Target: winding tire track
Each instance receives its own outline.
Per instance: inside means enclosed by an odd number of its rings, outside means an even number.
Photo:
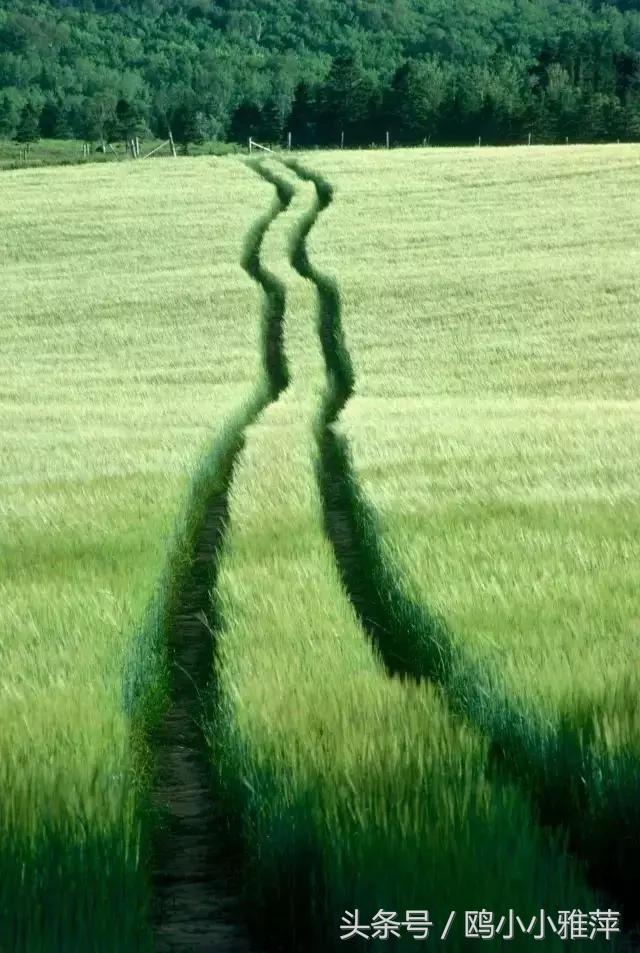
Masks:
[[[524,716],[505,700],[501,723],[487,723],[482,717],[483,695],[490,690],[484,671],[470,659],[463,659],[465,682],[459,680],[453,637],[444,619],[407,597],[383,553],[376,518],[359,485],[346,438],[334,430],[334,424],[354,392],[355,378],[341,323],[341,300],[337,283],[317,269],[308,257],[307,238],[317,219],[333,203],[333,186],[321,175],[292,159],[284,163],[302,180],[314,184],[315,202],[295,234],[290,253],[291,267],[316,286],[318,330],[326,368],[327,383],[317,429],[319,453],[318,477],[327,534],[346,593],[389,675],[419,681],[426,678],[442,686],[451,712],[470,721],[489,736],[492,763],[499,776],[519,787],[530,800],[542,825],[558,833],[576,859],[583,864],[592,885],[614,899],[625,914],[626,930],[625,942],[630,949],[640,950],[640,905],[635,878],[631,873],[640,849],[637,818],[626,818],[614,807],[610,817],[603,817],[601,836],[597,841],[584,835],[583,819],[587,810],[579,748],[572,736],[560,736],[548,749],[531,759],[523,743],[530,731]]]
[[[295,190],[254,164],[255,171],[276,187],[276,197],[270,209],[255,222],[246,240],[240,264],[262,290],[262,344],[267,383],[237,416],[218,444],[212,448],[204,480],[209,482],[198,495],[196,521],[191,539],[191,559],[179,583],[177,605],[169,635],[170,669],[170,702],[155,741],[156,781],[153,800],[164,821],[157,836],[153,875],[154,899],[154,928],[157,953],[188,953],[192,951],[216,951],[220,953],[249,953],[254,949],[243,925],[241,889],[234,872],[238,867],[230,851],[227,819],[215,793],[210,750],[203,731],[205,713],[203,699],[210,693],[214,671],[215,623],[211,627],[211,592],[216,584],[220,556],[229,521],[229,494],[234,467],[244,443],[244,431],[287,386],[289,379],[283,337],[285,286],[261,264],[260,253],[264,236],[274,220],[287,209]]]
[[[317,297],[317,327],[325,364],[327,381],[316,433],[319,448],[318,479],[323,506],[326,533],[331,543],[343,585],[364,629],[380,656],[389,674],[419,681],[428,678],[444,681],[450,667],[450,641],[444,622],[420,605],[408,602],[388,569],[382,554],[373,515],[360,490],[354,471],[346,438],[334,430],[334,424],[354,392],[355,376],[342,329],[340,293],[336,282],[317,269],[308,257],[307,238],[318,218],[333,202],[333,188],[325,178],[292,159],[285,163],[300,179],[312,183],[315,189],[315,202],[296,230],[291,247],[291,263],[296,272],[315,286]],[[421,637],[406,638],[407,626]]]

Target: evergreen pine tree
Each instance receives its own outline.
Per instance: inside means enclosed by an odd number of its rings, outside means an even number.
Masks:
[[[44,105],[40,114],[39,121],[39,128],[41,136],[46,139],[55,138],[60,115],[60,106],[54,100],[49,100]]]
[[[118,136],[127,143],[129,139],[145,134],[145,124],[142,118],[140,109],[134,104],[124,99],[119,99],[115,110]]]
[[[266,141],[275,144],[281,143],[283,138],[284,132],[285,116],[281,105],[275,98],[269,98],[266,102],[261,112],[260,137]]]
[[[302,82],[296,87],[290,113],[286,125],[292,136],[294,146],[305,147],[315,144],[316,134],[316,126],[315,119],[316,107],[315,98],[308,83]]]
[[[405,143],[419,143],[433,135],[439,122],[442,106],[446,96],[448,78],[440,64],[436,60],[429,60],[421,62],[410,61],[402,65],[395,74],[387,100],[385,112],[387,126],[395,138]]]
[[[371,86],[368,82],[359,57],[354,55],[345,55],[334,59],[328,76],[320,91],[319,117],[320,131],[324,143],[334,145],[340,142],[344,132],[345,144],[352,145],[368,139],[371,132],[366,123],[370,106]]]
[[[27,103],[23,108],[14,138],[17,142],[26,144],[38,141],[40,137],[39,130],[39,115],[35,108],[31,103]]]
[[[171,117],[171,128],[173,137],[176,142],[182,145],[185,154],[187,154],[189,145],[201,143],[204,137],[202,127],[202,115],[198,111],[194,103],[189,101],[184,101],[173,110]]]
[[[262,117],[261,112],[255,104],[245,101],[243,101],[235,110],[232,117],[230,129],[230,136],[231,140],[245,145],[249,137],[257,137],[260,132],[262,123]]]

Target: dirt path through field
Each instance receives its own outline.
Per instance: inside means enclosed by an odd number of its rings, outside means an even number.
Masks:
[[[262,341],[266,383],[243,408],[210,455],[209,467],[211,478],[193,535],[192,558],[181,584],[178,605],[170,635],[170,703],[155,742],[157,778],[154,795],[155,804],[163,820],[157,844],[153,877],[155,906],[154,921],[157,953],[190,953],[196,951],[223,953],[251,953],[255,950],[245,930],[240,885],[226,818],[214,790],[211,754],[203,732],[204,698],[210,693],[213,674],[215,633],[210,627],[212,590],[215,586],[219,559],[228,523],[228,497],[234,466],[243,445],[243,432],[287,385],[288,377],[282,330],[286,296],[282,283],[260,264],[260,251],[263,239],[273,220],[287,209],[293,193],[283,182],[273,182],[267,171],[257,170],[276,187],[277,197],[270,210],[258,219],[247,238],[242,259],[242,267],[262,287]]]

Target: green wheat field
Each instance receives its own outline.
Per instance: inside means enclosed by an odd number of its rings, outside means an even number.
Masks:
[[[347,938],[348,912],[369,923],[379,911],[429,911],[433,926],[427,944],[453,951],[475,946],[464,930],[465,910],[520,915],[511,947],[540,948],[526,927],[541,912],[618,910],[620,931],[608,937],[593,916],[586,934],[591,949],[622,949],[640,920],[633,872],[640,849],[640,246],[640,146],[590,146],[313,152],[245,160],[237,156],[6,171],[0,174],[2,293],[0,301],[0,951],[237,950],[168,934],[172,913],[158,912],[157,848],[172,809],[158,783],[159,739],[175,700],[184,589],[210,514],[224,511],[209,564],[201,630],[213,649],[196,698],[224,866],[237,888],[239,913],[255,950],[319,953],[340,949],[415,949],[410,931]],[[542,946],[563,949],[568,939],[549,925]],[[445,940],[441,931],[453,910],[458,914]]]

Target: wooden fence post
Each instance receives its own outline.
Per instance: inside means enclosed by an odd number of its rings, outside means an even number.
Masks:
[[[389,131],[386,131],[386,148],[389,149],[390,147],[390,136]]]

